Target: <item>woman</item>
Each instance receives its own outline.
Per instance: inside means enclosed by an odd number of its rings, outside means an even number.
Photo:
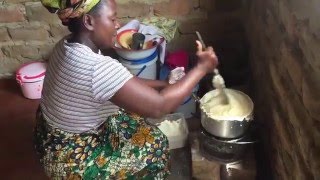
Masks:
[[[116,31],[119,26],[116,17],[116,5],[115,0],[42,0],[43,5],[51,12],[57,13],[63,24],[67,26],[72,33],[58,42],[53,51],[48,64],[40,107],[37,114],[37,124],[35,130],[35,141],[36,149],[40,156],[40,160],[44,167],[46,174],[53,179],[165,179],[168,174],[168,141],[158,128],[146,124],[140,116],[157,118],[169,113],[176,109],[186,97],[190,95],[193,88],[207,72],[211,72],[217,64],[217,59],[211,47],[203,51],[199,41],[197,54],[199,58],[198,65],[176,84],[172,85],[159,81],[145,80],[135,77],[124,67],[118,61],[107,56],[101,55],[100,50],[112,47]],[[153,88],[163,88],[159,92]]]

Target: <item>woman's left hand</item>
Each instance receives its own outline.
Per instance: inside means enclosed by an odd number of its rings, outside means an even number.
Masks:
[[[174,84],[185,76],[184,67],[178,67],[174,69],[170,72],[169,77],[169,81],[168,79],[169,84]]]

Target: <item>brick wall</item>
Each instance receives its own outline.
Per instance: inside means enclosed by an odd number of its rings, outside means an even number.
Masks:
[[[282,0],[274,1],[256,0],[254,1],[248,1],[247,18],[247,25],[248,35],[250,42],[250,53],[251,67],[253,71],[256,113],[256,119],[262,123],[262,129],[264,148],[269,164],[272,168],[272,173],[275,179],[320,179],[320,173],[320,60],[320,36],[319,32],[320,24],[319,20],[320,14],[317,8],[320,6],[320,2],[295,0],[290,1]]]
[[[204,39],[208,45],[216,45],[218,51],[221,51],[221,57],[223,60],[222,54],[228,55],[232,49],[238,49],[237,53],[232,53],[235,55],[226,57],[230,61],[234,61],[243,55],[243,47],[241,43],[243,38],[243,32],[240,27],[242,18],[241,1],[237,0],[230,0],[226,1],[222,0],[115,0],[118,4],[118,18],[124,23],[134,18],[144,18],[150,15],[151,10],[165,17],[176,19],[179,24],[179,29],[175,36],[175,39],[168,44],[168,49],[172,51],[179,49],[185,49],[191,52],[195,50],[195,42],[196,37],[194,31],[196,30],[200,31]],[[38,0],[2,0],[0,3],[0,78],[12,75],[17,68],[23,63],[34,60],[41,60],[46,59],[55,43],[65,35],[69,33],[66,27],[62,26],[59,20],[55,14],[50,14],[41,4]]]
[[[27,0],[7,0],[0,2],[0,77],[4,77],[9,76],[22,64],[29,61],[45,59],[54,45],[63,35],[67,34],[65,27],[61,26],[59,20],[56,16],[49,13],[47,11],[39,2]]]

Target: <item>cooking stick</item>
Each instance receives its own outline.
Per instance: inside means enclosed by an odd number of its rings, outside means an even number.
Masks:
[[[196,30],[196,34],[198,38],[198,39],[202,45],[203,49],[206,49],[206,46],[202,38],[201,34],[197,31]],[[215,73],[216,75],[220,73],[219,72],[215,67],[214,71],[214,75]]]
[[[224,91],[222,87],[221,89],[221,93],[219,97],[221,97],[220,99],[223,105],[224,104],[228,104],[228,100],[227,96]],[[203,47],[203,49],[206,49],[206,46],[202,38],[200,33],[197,31],[196,30],[196,34],[199,40]],[[215,68],[213,72],[214,72],[215,75],[214,76],[220,75],[219,74],[219,72],[217,68]]]
[[[200,33],[197,31],[196,32],[196,33],[200,42],[202,45],[203,49],[207,48],[206,47],[206,46],[202,38]]]

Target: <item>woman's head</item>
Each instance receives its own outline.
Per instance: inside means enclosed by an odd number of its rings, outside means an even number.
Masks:
[[[107,48],[113,46],[113,39],[116,33],[116,29],[120,27],[116,18],[116,5],[115,0],[51,0],[51,4],[45,3],[43,2],[47,0],[42,0],[43,5],[51,12],[57,13],[63,24],[67,26],[70,31],[74,34],[84,36],[90,38],[94,45],[101,49]],[[61,4],[58,6],[54,4]],[[62,4],[63,1],[66,4]]]
[[[81,16],[73,18],[69,18],[66,22],[62,21],[62,23],[68,27],[69,31],[76,34],[79,33],[82,27],[82,14]],[[87,14],[93,15],[97,15],[105,2],[105,0],[99,0],[96,5],[93,6],[92,9],[88,10]]]
[[[98,48],[103,49],[108,48],[113,46],[113,39],[114,41],[116,35],[116,31],[119,27],[119,24],[117,20],[116,5],[115,0],[101,0],[99,6],[88,13],[83,15],[82,20],[82,24],[84,28],[82,30],[90,34],[90,39]]]

